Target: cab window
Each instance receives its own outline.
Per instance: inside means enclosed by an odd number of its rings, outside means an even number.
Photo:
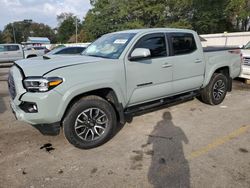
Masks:
[[[167,50],[166,39],[165,34],[161,33],[157,33],[159,34],[150,34],[143,37],[138,41],[134,48],[146,48],[150,50],[151,54],[151,58],[155,58],[168,56],[167,55]]]
[[[187,34],[180,34],[176,33],[178,34],[172,34],[171,37],[171,43],[173,51],[173,55],[182,55],[191,53],[195,51],[196,51],[197,48],[195,40],[193,35],[191,34],[185,33]]]

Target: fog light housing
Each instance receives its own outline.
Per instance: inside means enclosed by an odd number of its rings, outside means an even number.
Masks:
[[[20,109],[22,109],[24,112],[29,113],[37,113],[38,111],[38,109],[36,103],[30,102],[23,102],[19,105]]]

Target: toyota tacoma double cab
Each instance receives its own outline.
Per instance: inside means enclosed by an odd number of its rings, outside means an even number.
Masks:
[[[130,30],[106,34],[95,41],[78,57],[61,57],[49,59],[29,59],[17,61],[10,70],[8,82],[11,99],[10,104],[17,119],[31,124],[43,134],[57,135],[62,128],[67,140],[76,147],[83,149],[89,149],[102,145],[110,139],[120,123],[126,123],[126,115],[135,113],[139,111],[166,104],[172,101],[198,96],[204,102],[211,105],[218,105],[223,101],[226,95],[232,88],[232,79],[239,76],[241,69],[241,59],[239,50],[225,50],[215,51],[211,49],[203,49],[198,34],[191,30],[163,28],[149,29]]]

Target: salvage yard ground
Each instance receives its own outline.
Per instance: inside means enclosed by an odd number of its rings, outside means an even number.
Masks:
[[[43,136],[36,130],[29,125],[16,121],[10,110],[8,102],[8,95],[6,78],[8,69],[0,69],[0,187],[86,187],[120,187],[158,187],[225,187],[250,188],[250,86],[234,80],[233,92],[228,94],[225,101],[220,106],[210,106],[200,103],[197,99],[171,107],[134,117],[132,122],[125,124],[112,140],[98,148],[90,150],[80,150],[67,143],[63,135],[55,137]]]

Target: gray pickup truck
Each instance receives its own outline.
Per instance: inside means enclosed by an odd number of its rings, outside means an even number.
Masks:
[[[175,101],[198,96],[204,102],[211,105],[218,105],[224,100],[226,93],[232,89],[232,79],[240,75],[241,69],[241,59],[239,50],[228,50],[214,51],[210,49],[203,49],[198,34],[192,30],[161,28],[157,29],[149,29],[131,30],[106,34],[94,42],[78,57],[65,57],[41,60],[35,59],[17,61],[10,70],[8,82],[11,99],[11,106],[17,119],[31,124],[44,134],[57,135],[62,127],[67,140],[78,148],[87,149],[100,146],[111,138],[119,122],[124,124],[126,120],[126,115],[170,103]]]

